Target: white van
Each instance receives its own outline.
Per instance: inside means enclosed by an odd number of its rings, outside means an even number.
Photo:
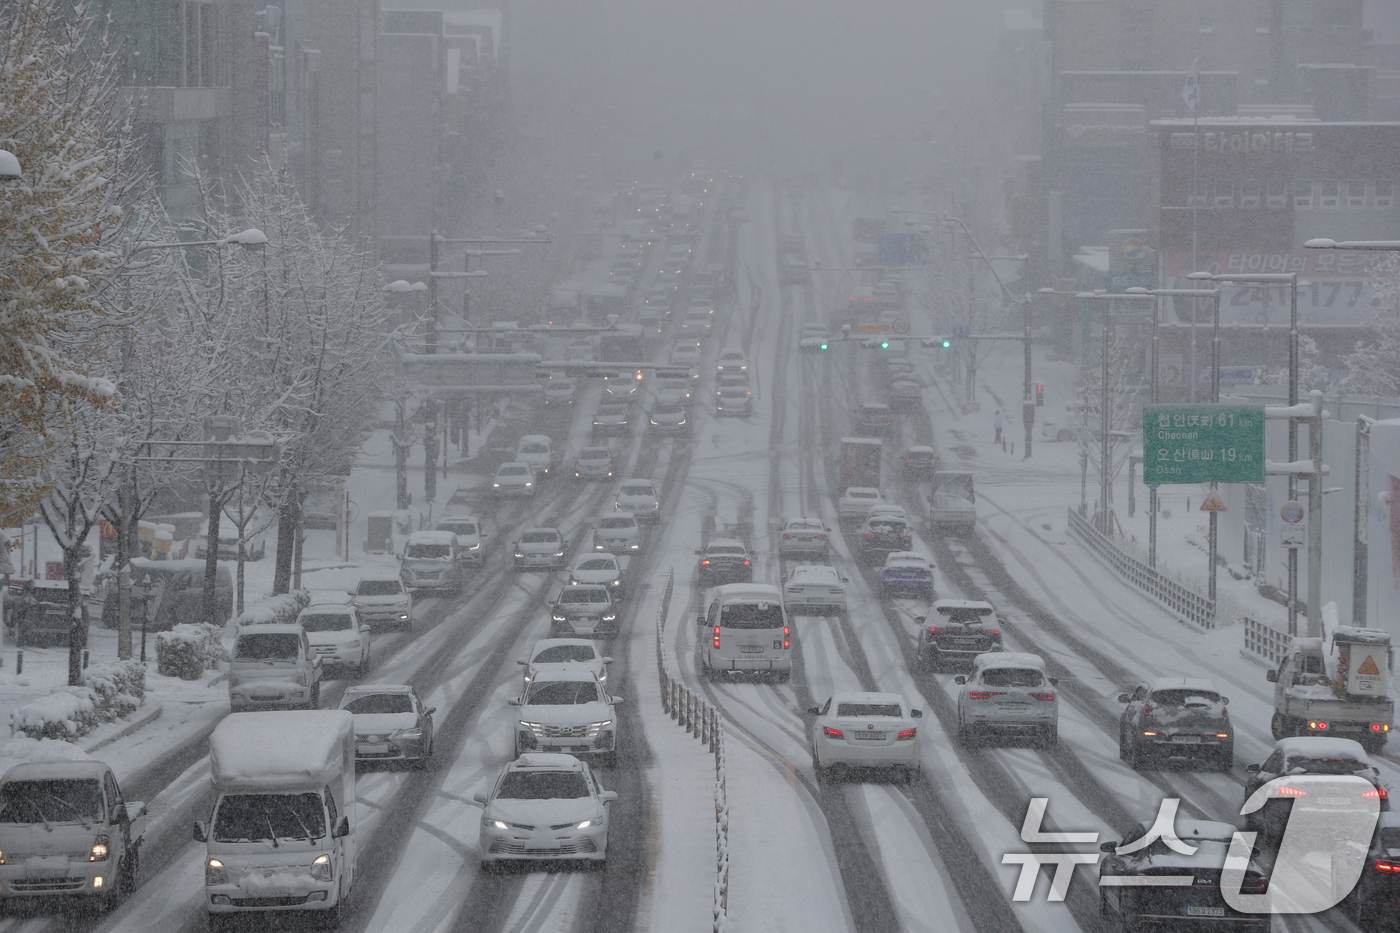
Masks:
[[[548,476],[553,465],[552,440],[546,435],[523,435],[519,440],[514,460],[527,463],[538,478]]]
[[[699,647],[702,672],[712,678],[722,673],[755,672],[771,672],[780,682],[790,679],[792,665],[790,631],[780,590],[776,586],[746,583],[720,585],[709,591],[706,613],[696,619],[701,631]]]
[[[356,832],[354,719],[344,709],[311,711],[234,713],[222,720],[210,736],[210,772],[216,799],[209,822],[194,823],[194,840],[208,844],[204,867],[206,886],[205,903],[212,929],[237,914],[268,912],[310,914],[332,928],[338,925],[354,883],[357,851]]]

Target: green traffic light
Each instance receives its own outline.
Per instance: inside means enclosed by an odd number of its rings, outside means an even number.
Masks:
[[[888,341],[882,341],[881,346],[882,349],[887,349],[891,346]]]
[[[947,349],[952,348],[952,340],[946,338],[941,341],[942,348]]]
[[[825,341],[820,344],[820,350],[824,351],[828,349],[828,345]]]

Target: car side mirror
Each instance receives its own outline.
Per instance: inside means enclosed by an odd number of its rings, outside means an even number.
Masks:
[[[850,582],[848,578],[844,577],[841,577],[841,581],[843,584],[847,584]]]
[[[490,533],[484,530],[479,532],[479,538],[484,539],[490,537]]]
[[[624,696],[614,694],[609,696],[614,704],[622,703],[626,700]]]
[[[346,592],[349,596],[353,597],[357,595],[354,590],[347,590]]]
[[[926,616],[918,616],[914,618],[915,624],[920,625],[925,624],[926,620]]]
[[[483,806],[487,805],[488,799],[486,795],[482,793],[476,793],[472,795],[472,801]]]
[[[599,795],[599,800],[604,804],[612,802],[618,798],[618,794],[613,791],[602,791]]]
[[[332,835],[332,838],[343,838],[349,835],[350,831],[350,824],[347,816],[341,818]]]
[[[1261,764],[1256,763],[1247,764],[1245,769],[1247,773],[1255,774],[1259,773],[1261,769]]]
[[[807,709],[807,713],[814,716],[819,716],[821,713],[821,708],[815,706]]]
[[[521,698],[509,698],[507,701],[509,705],[517,707],[521,705]]]
[[[964,675],[955,675],[955,683],[959,685],[965,685],[967,682],[967,677]]]
[[[910,714],[911,718],[923,718],[923,711],[919,709],[911,709]]]
[[[1130,702],[1131,698],[1130,694],[1126,693],[1119,693],[1117,696],[1117,702],[1126,704],[1126,703]]]
[[[1102,852],[1111,854],[1115,852],[1119,844],[1117,841],[1110,841],[1100,844],[1100,851]]]
[[[1228,697],[1222,696],[1221,699],[1222,705],[1228,706],[1230,701]]]
[[[614,658],[608,657],[604,657],[600,660],[602,664],[607,665],[613,663]]]
[[[702,554],[702,550],[695,550],[693,553],[698,556]]]
[[[1273,669],[1267,670],[1266,677],[1267,681],[1271,683],[1276,683],[1278,680],[1278,671]]]
[[[704,616],[697,616],[696,623],[697,625],[702,626],[706,625],[706,621]]]
[[[1059,681],[1058,678],[1052,677],[1047,678],[1049,683],[1053,686],[1058,686]]]
[[[437,711],[437,707],[428,707],[425,711],[425,715],[432,715]]]
[[[517,659],[517,664],[521,666],[528,666],[528,659]]]
[[[207,842],[208,835],[206,824],[200,820],[194,820],[192,828],[192,832],[193,840],[197,842]]]

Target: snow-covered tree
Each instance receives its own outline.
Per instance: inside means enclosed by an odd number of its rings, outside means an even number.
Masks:
[[[1344,358],[1346,373],[1342,383],[1343,390],[1356,394],[1390,396],[1400,395],[1400,258],[1392,257],[1375,267],[1373,311],[1368,322],[1371,333],[1368,339],[1358,341],[1353,352]]]
[[[113,247],[129,216],[123,206],[147,177],[139,168],[130,109],[121,105],[119,71],[112,35],[91,16],[87,3],[64,0],[11,0],[0,5],[0,146],[19,158],[22,179],[0,185],[0,512],[31,507],[44,495],[44,457],[66,444],[48,445],[40,441],[52,412],[110,399],[115,385],[86,369],[71,345],[103,312],[92,296],[93,281],[121,263],[120,252]]]

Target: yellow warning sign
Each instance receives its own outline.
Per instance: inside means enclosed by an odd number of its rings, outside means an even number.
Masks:
[[[1212,512],[1225,512],[1226,508],[1217,491],[1211,491],[1206,497],[1198,510]]]
[[[1379,675],[1380,671],[1372,656],[1368,655],[1356,670],[1356,674],[1367,675]]]

